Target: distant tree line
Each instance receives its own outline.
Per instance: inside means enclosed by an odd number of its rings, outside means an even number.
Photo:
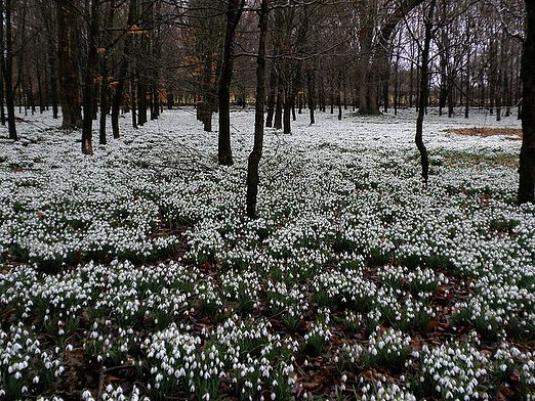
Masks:
[[[318,112],[335,114],[342,120],[344,110],[350,109],[363,115],[372,115],[414,107],[419,111],[415,141],[422,156],[422,177],[427,180],[426,153],[423,137],[425,115],[429,106],[437,106],[440,115],[452,116],[461,112],[468,118],[472,108],[485,108],[498,120],[511,116],[516,107],[524,125],[519,202],[533,201],[535,158],[531,118],[533,54],[533,3],[525,0],[298,0],[0,0],[0,123],[8,125],[9,137],[17,139],[15,109],[19,114],[40,113],[50,109],[65,130],[82,130],[81,151],[86,154],[93,154],[93,131],[98,130],[98,143],[106,144],[109,136],[120,138],[120,119],[128,116],[136,129],[178,105],[195,105],[198,118],[206,131],[212,131],[213,113],[218,113],[219,163],[232,166],[230,107],[245,107],[254,103],[258,114],[255,123],[255,148],[249,160],[249,197],[255,197],[262,146],[263,127],[273,127],[289,134],[297,114],[308,112],[311,125],[315,123]],[[247,210],[254,217],[253,198]]]

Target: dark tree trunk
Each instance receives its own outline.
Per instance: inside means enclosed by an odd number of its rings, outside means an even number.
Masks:
[[[137,93],[136,89],[137,85],[133,79],[130,84],[131,92],[131,113],[132,125],[134,129],[138,129],[137,116]],[[135,77],[135,70],[133,69],[134,74],[133,74]]]
[[[49,51],[48,58],[50,74],[50,93],[52,106],[53,118],[56,119],[58,118],[59,110],[58,81],[57,70],[57,58],[56,56],[57,52],[53,44],[50,42],[48,53]]]
[[[138,71],[137,80],[138,84],[137,85],[138,107],[138,125],[143,126],[147,121],[147,98],[146,100],[147,93],[146,74],[141,67],[142,72]]]
[[[278,88],[278,89],[276,105],[274,121],[274,128],[277,129],[282,129],[282,123],[283,105],[283,101],[284,93],[282,88],[280,84]]]
[[[43,85],[41,71],[39,67],[40,63],[38,62],[35,67],[37,81],[38,89],[38,94],[39,108],[40,114],[43,114],[45,110],[45,101],[43,91]]]
[[[257,199],[259,180],[259,163],[261,159],[263,146],[264,124],[265,75],[265,57],[266,39],[268,20],[268,0],[262,0],[259,21],[259,27],[260,29],[256,76],[257,82],[255,112],[255,127],[253,151],[251,153],[248,160],[247,183],[246,209],[248,217],[255,218],[257,213]]]
[[[129,68],[129,62],[132,49],[132,36],[127,32],[125,39],[124,47],[118,74],[118,79],[112,104],[112,122],[113,138],[119,138],[120,134],[119,129],[119,118],[120,108],[124,92],[127,75]],[[136,0],[130,0],[127,22],[127,31],[133,26],[137,16]]]
[[[283,111],[283,133],[286,134],[291,134],[291,110],[292,106],[290,97],[288,93],[288,91],[284,94]]]
[[[520,204],[530,202],[535,203],[535,3],[530,0],[526,0],[527,18],[527,31],[524,44],[522,63],[523,99],[522,123],[523,135],[520,157],[519,180],[518,201]]]
[[[14,140],[18,139],[16,128],[14,96],[13,89],[13,73],[12,68],[13,62],[12,39],[12,21],[11,23],[12,7],[11,0],[1,0],[0,3],[0,28],[1,54],[0,58],[2,66],[2,74],[4,78],[6,103],[8,120],[8,124],[9,138]],[[3,16],[5,11],[5,23]],[[5,34],[4,31],[4,24],[5,26]]]
[[[6,119],[4,103],[5,105],[4,81],[3,75],[2,71],[3,69],[1,66],[3,66],[3,62],[4,61],[0,61],[0,76],[0,121],[1,125],[5,126],[6,124]],[[0,41],[4,42],[3,41],[2,35],[0,33]],[[0,47],[1,52],[3,48],[3,43]],[[1,56],[0,55],[0,60],[1,60]],[[0,23],[2,23],[1,19]],[[2,28],[0,28],[1,32]],[[1,3],[2,0],[0,0]]]
[[[395,65],[394,90],[394,111],[396,116],[398,112],[400,93],[399,95],[400,90],[399,69],[400,60],[401,56],[401,49],[402,33],[402,30],[399,31],[398,45],[397,48]],[[411,67],[412,70],[412,64]]]
[[[55,21],[52,15],[53,5],[49,3],[41,2],[41,11],[43,15],[46,33],[47,47],[46,51],[47,53],[47,65],[48,69],[45,69],[45,74],[44,81],[48,84],[47,91],[47,101],[46,105],[48,111],[49,102],[52,104],[53,118],[57,120],[59,112],[58,77],[57,75],[58,71],[56,40]]]
[[[202,87],[202,93],[204,101],[203,100],[202,106],[201,115],[203,123],[203,128],[205,132],[212,132],[212,115],[214,107],[213,104],[214,103],[212,85],[212,54],[209,49],[204,62],[203,80]]]
[[[410,77],[409,78],[410,81],[409,86],[409,106],[412,110],[413,105],[413,101],[414,83],[414,63],[411,59]]]
[[[448,86],[448,118],[452,118],[454,114],[454,105],[455,107],[454,100],[454,96],[453,79],[450,78]]]
[[[82,119],[80,99],[80,80],[78,64],[78,50],[79,46],[78,29],[79,19],[74,5],[70,2],[57,1],[58,61],[58,72],[63,119],[62,128],[67,129],[74,129],[82,127]]]
[[[384,112],[387,113],[388,113],[389,109],[389,97],[390,83],[389,79],[385,79],[383,83],[383,100]]]
[[[266,127],[273,127],[273,120],[275,109],[277,93],[278,80],[278,76],[277,74],[275,61],[271,62],[270,75],[269,87],[270,91],[268,96],[267,107]]]
[[[160,71],[160,62],[161,56],[160,47],[158,43],[159,35],[159,25],[155,25],[155,21],[159,18],[161,2],[157,2],[157,8],[155,2],[149,4],[149,24],[150,38],[151,62],[150,90],[151,94],[150,115],[151,120],[155,120],[159,118],[160,114],[160,95],[159,91]]]
[[[337,90],[337,94],[336,101],[337,105],[338,113],[337,117],[339,121],[342,120],[342,114],[343,116],[342,107],[342,71],[338,71]]]
[[[107,144],[106,131],[106,121],[109,110],[109,102],[110,90],[108,79],[108,51],[109,53],[112,38],[110,30],[104,30],[103,38],[104,52],[101,56],[100,65],[100,73],[101,79],[100,92],[100,113],[99,136],[99,144]],[[105,26],[106,28],[114,26],[113,25],[115,6],[115,1],[111,0],[109,6],[107,18]]]
[[[307,87],[308,105],[310,116],[310,125],[316,124],[315,123],[315,73],[314,69],[310,68],[307,72]]]
[[[427,108],[429,93],[429,56],[433,30],[433,22],[436,0],[431,0],[425,22],[425,35],[424,44],[422,52],[421,75],[419,107],[416,128],[415,142],[420,154],[421,161],[422,175],[425,182],[428,182],[429,170],[429,163],[427,150],[423,141],[423,125],[426,106]]]
[[[172,92],[168,91],[167,92],[167,106],[168,110],[172,110],[174,106],[174,95]]]
[[[439,103],[439,116],[443,116],[443,110],[446,106],[447,101],[448,97],[447,71],[447,59],[445,50],[441,50],[440,57],[440,74],[441,80],[440,84]]]
[[[220,165],[225,165],[229,166],[233,164],[230,131],[230,88],[232,80],[234,59],[233,53],[235,32],[245,5],[245,0],[228,0],[227,18],[223,52],[221,66],[218,89],[219,111],[219,126],[218,149],[218,160]]]
[[[98,16],[100,0],[93,0],[91,4],[90,21],[90,25],[88,31],[88,52],[86,70],[84,84],[83,107],[84,107],[83,120],[82,143],[82,154],[93,155],[92,136],[92,128],[94,108],[94,91],[95,71],[98,58],[96,43],[99,27]]]

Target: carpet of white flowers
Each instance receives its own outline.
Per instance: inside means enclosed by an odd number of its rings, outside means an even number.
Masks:
[[[299,115],[292,136],[268,129],[261,169],[258,220],[249,220],[244,216],[246,159],[252,145],[253,112],[232,112],[234,167],[219,167],[216,162],[217,133],[203,133],[191,109],[166,111],[160,119],[134,131],[126,119],[122,122],[124,135],[105,146],[95,145],[94,157],[81,156],[79,134],[60,131],[51,116],[20,116],[18,143],[9,141],[4,127],[0,132],[0,400],[84,401],[163,400],[535,400],[535,205],[515,206],[519,141],[506,136],[468,137],[445,133],[446,127],[519,127],[514,116],[497,123],[481,112],[469,120],[428,115],[424,134],[431,153],[431,178],[427,185],[420,180],[417,153],[413,147],[414,112],[365,118],[347,112],[342,122],[320,113],[318,126],[308,127],[306,114]]]

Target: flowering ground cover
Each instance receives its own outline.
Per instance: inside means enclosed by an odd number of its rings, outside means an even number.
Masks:
[[[342,122],[321,114],[317,126],[308,127],[306,115],[300,115],[290,137],[268,129],[261,173],[258,220],[245,218],[245,161],[252,146],[253,112],[232,113],[235,167],[218,167],[216,159],[216,133],[203,133],[191,109],[167,111],[161,119],[135,131],[123,120],[124,137],[96,150],[93,158],[79,155],[79,135],[56,130],[58,123],[47,116],[28,116],[20,123],[21,141],[0,140],[0,400],[302,400],[535,400],[535,205],[515,206],[519,141],[505,135],[482,137],[448,134],[447,129],[469,127],[519,127],[512,117],[498,124],[481,112],[469,120],[428,115],[425,135],[431,154],[431,177],[427,186],[420,181],[417,153],[413,146],[414,112],[365,118],[347,114]]]

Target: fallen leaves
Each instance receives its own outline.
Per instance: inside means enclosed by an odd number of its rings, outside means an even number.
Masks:
[[[512,128],[499,128],[477,127],[471,128],[460,128],[450,129],[446,130],[447,133],[459,135],[470,136],[486,137],[495,136],[506,136],[511,137],[522,138],[522,129]]]

